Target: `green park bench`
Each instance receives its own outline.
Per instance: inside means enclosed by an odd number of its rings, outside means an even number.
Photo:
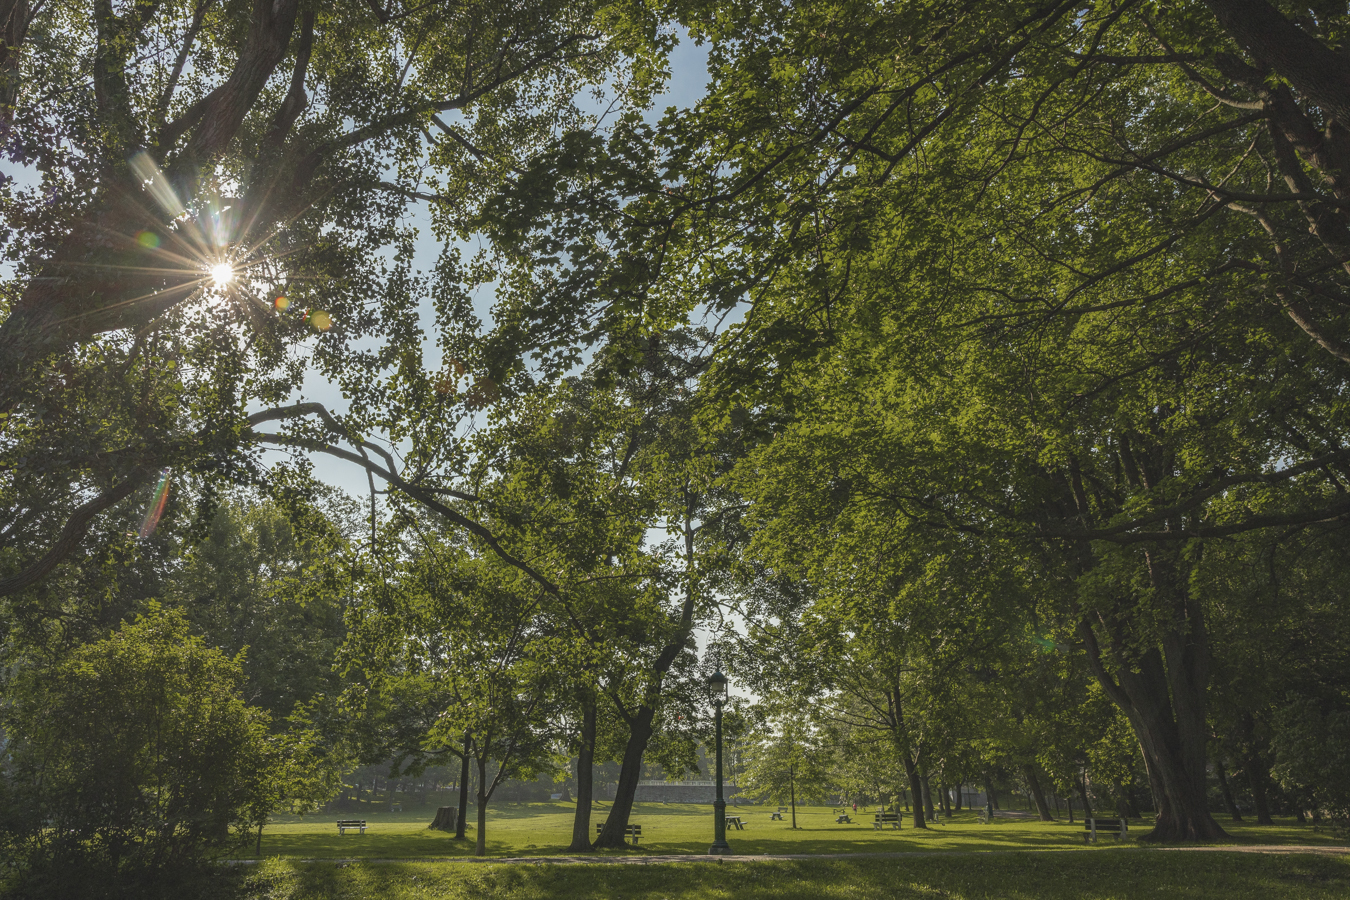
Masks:
[[[633,844],[637,845],[642,834],[642,826],[639,824],[629,824],[625,830],[625,838],[631,838]],[[596,827],[597,836],[601,833],[605,823],[599,823]]]
[[[1087,818],[1084,824],[1084,843],[1095,843],[1098,833],[1111,834],[1118,840],[1123,839],[1128,832],[1128,822],[1124,819],[1107,819]]]
[[[368,826],[365,820],[339,820],[336,824],[339,829],[340,836],[345,834],[345,830],[349,828],[354,829],[358,829],[362,835]]]

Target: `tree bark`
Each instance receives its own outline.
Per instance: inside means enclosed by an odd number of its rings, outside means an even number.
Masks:
[[[455,807],[439,807],[432,823],[428,826],[429,830],[437,830],[449,832],[454,832],[457,828],[457,819]]]
[[[1085,820],[1093,817],[1093,810],[1089,795],[1086,777],[1086,773],[1080,773],[1080,777],[1077,784],[1083,802],[1084,816]]]
[[[592,848],[590,833],[591,810],[593,787],[593,765],[596,734],[596,699],[592,694],[583,699],[583,711],[577,767],[576,809],[574,819],[572,840],[567,852],[589,852]]]
[[[986,770],[983,774],[983,778],[986,792],[987,802],[993,810],[999,810],[1000,808],[996,794],[993,785],[991,774]]]
[[[921,778],[922,804],[926,814],[930,819],[934,817],[934,808],[931,793],[931,789],[928,776],[926,774]]]
[[[912,813],[912,824],[914,828],[926,828],[926,818],[922,801],[922,788],[919,770],[907,749],[901,753],[909,786],[909,793],[913,798],[913,803],[909,805],[909,796],[905,797]]]
[[[1270,811],[1267,789],[1267,772],[1264,763],[1255,751],[1250,751],[1243,756],[1243,768],[1248,780],[1253,797],[1253,803],[1257,816],[1257,825],[1273,825],[1273,820]]]
[[[18,95],[19,82],[18,71],[21,51],[31,19],[31,10],[27,0],[0,0],[0,132],[7,135],[13,120],[14,109]]]
[[[1131,787],[1128,783],[1116,785],[1113,793],[1116,799],[1118,817],[1126,819],[1132,819],[1141,818],[1139,811],[1133,799]]]
[[[1223,28],[1260,66],[1271,68],[1287,79],[1294,88],[1343,125],[1350,125],[1350,65],[1345,58],[1300,28],[1265,0],[1204,0]]]
[[[486,820],[487,790],[486,771],[487,761],[485,753],[477,757],[478,779],[478,788],[476,793],[477,829],[475,855],[481,857],[486,855]]]
[[[1228,836],[1207,809],[1206,772],[1208,729],[1205,710],[1209,673],[1208,635],[1199,601],[1190,595],[1176,563],[1177,549],[1151,550],[1144,555],[1155,600],[1168,604],[1173,619],[1157,645],[1140,651],[1126,621],[1097,611],[1094,622],[1081,620],[1078,631],[1086,648],[1088,664],[1105,692],[1127,716],[1141,747],[1158,807],[1155,827],[1141,840],[1165,842],[1218,841]],[[1108,655],[1112,661],[1111,672],[1104,661]],[[1098,641],[1099,628],[1107,643]]]
[[[464,840],[466,836],[466,827],[469,785],[470,777],[470,753],[472,741],[470,733],[466,732],[464,738],[458,802],[458,814],[455,833],[455,840]]]
[[[629,722],[629,735],[621,765],[614,801],[605,824],[593,845],[596,849],[607,848],[622,848],[625,843],[626,831],[641,773],[643,755],[653,733],[654,707],[641,707]]]
[[[1216,755],[1214,759],[1215,770],[1225,808],[1233,822],[1242,822],[1241,812],[1238,808],[1228,780],[1222,758]]]
[[[790,799],[791,819],[792,823],[791,828],[797,830],[797,823],[795,811],[795,772],[790,772]]]
[[[1034,768],[1031,764],[1024,764],[1021,769],[1041,821],[1054,821],[1037,775]]]

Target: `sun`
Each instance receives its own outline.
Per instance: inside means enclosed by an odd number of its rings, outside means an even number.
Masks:
[[[210,274],[215,284],[222,287],[229,283],[234,277],[234,271],[231,265],[227,263],[219,263],[211,267]]]

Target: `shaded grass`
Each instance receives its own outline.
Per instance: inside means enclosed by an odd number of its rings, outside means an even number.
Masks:
[[[1130,900],[1134,898],[1183,897],[1193,900],[1318,900],[1350,897],[1350,859],[1291,855],[1277,856],[1216,851],[1184,852],[1119,848],[1099,853],[1062,853],[867,859],[610,865],[405,863],[339,865],[269,860],[250,874],[231,873],[236,900],[480,900],[484,898],[596,900],[914,900],[1024,900]]]
[[[911,829],[874,831],[870,813],[859,813],[853,825],[836,825],[831,807],[799,807],[797,831],[787,822],[770,821],[767,807],[755,807],[738,811],[746,820],[746,830],[730,830],[727,837],[736,854],[863,853],[920,851],[1064,849],[1083,846],[1081,823],[1042,823],[1034,820],[997,818],[992,825],[979,824],[973,812],[960,813],[951,823],[922,830]],[[364,814],[370,826],[365,836],[351,832],[340,837],[334,824],[340,815],[280,818],[264,831],[263,857],[312,858],[374,858],[457,857],[473,855],[472,809],[467,841],[456,841],[445,833],[426,829],[433,815],[426,811]],[[575,806],[569,803],[519,803],[489,807],[486,848],[490,856],[545,856],[562,854],[570,841]],[[630,821],[644,826],[641,847],[604,852],[609,855],[703,854],[713,837],[711,805],[637,803]],[[1283,823],[1269,828],[1250,825],[1228,826],[1234,844],[1338,844],[1329,833]],[[608,815],[608,804],[592,812],[592,829]],[[1117,844],[1113,838],[1103,837],[1097,848],[1104,849]],[[1144,823],[1133,823],[1136,837],[1149,829]]]

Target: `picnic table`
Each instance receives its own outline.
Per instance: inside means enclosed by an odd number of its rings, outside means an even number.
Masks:
[[[744,823],[741,816],[737,815],[727,815],[725,818],[725,827],[733,827],[739,830],[744,830]]]
[[[852,824],[852,820],[850,816],[847,812],[845,812],[836,817],[835,822],[838,824]]]
[[[360,833],[364,835],[367,825],[366,820],[340,820],[336,822],[340,835],[344,835],[347,828],[359,829]]]
[[[781,811],[771,812],[771,821],[777,820],[778,821],[783,821],[784,819],[783,812]]]

